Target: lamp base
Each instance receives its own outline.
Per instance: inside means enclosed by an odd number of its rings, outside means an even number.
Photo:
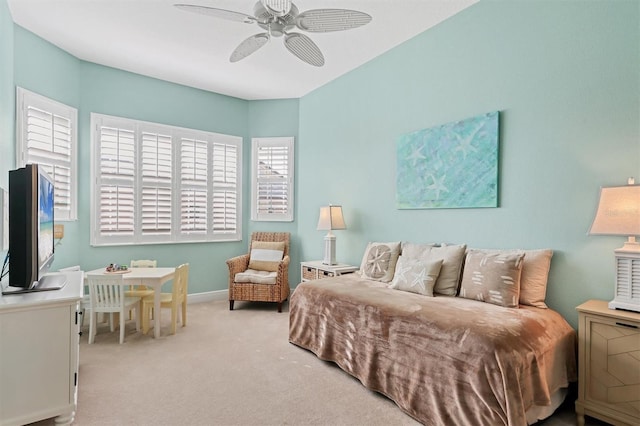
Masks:
[[[608,303],[609,309],[617,309],[638,312],[640,312],[640,304],[639,302],[619,300],[616,298]]]
[[[616,266],[616,278],[614,298],[609,304],[609,309],[619,309],[640,312],[640,250],[624,250],[624,248],[615,250]]]
[[[335,249],[336,236],[333,234],[329,231],[329,232],[324,238],[325,243],[324,250],[324,257],[322,263],[326,265],[333,265],[337,264],[336,260]]]

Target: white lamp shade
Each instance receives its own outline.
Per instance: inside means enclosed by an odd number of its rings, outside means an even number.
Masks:
[[[615,235],[636,236],[640,235],[640,185],[625,185],[627,186],[607,187],[601,188],[598,208],[589,233],[593,235]]]
[[[338,205],[329,205],[331,206],[320,207],[320,213],[317,228],[317,230],[339,230],[346,229],[346,225],[344,219],[342,211],[342,207]]]

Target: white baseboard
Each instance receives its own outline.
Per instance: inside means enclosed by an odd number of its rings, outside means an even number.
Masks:
[[[192,303],[200,303],[213,301],[228,300],[228,289],[220,290],[200,293],[188,294],[187,299],[187,303],[191,304]]]

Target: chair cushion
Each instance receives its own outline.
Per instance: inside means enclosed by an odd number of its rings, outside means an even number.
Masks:
[[[250,269],[245,270],[247,271],[241,272],[236,274],[234,280],[237,283],[269,284],[275,284],[276,282],[277,272],[273,271],[266,271]]]
[[[253,241],[251,247],[249,266],[250,269],[262,271],[277,271],[280,261],[283,259],[285,243],[283,242],[275,242]]]

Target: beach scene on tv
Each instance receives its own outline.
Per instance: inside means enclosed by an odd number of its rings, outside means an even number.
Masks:
[[[38,243],[39,265],[46,261],[53,254],[54,246],[54,196],[54,192],[53,185],[46,179],[39,179],[39,228]]]

